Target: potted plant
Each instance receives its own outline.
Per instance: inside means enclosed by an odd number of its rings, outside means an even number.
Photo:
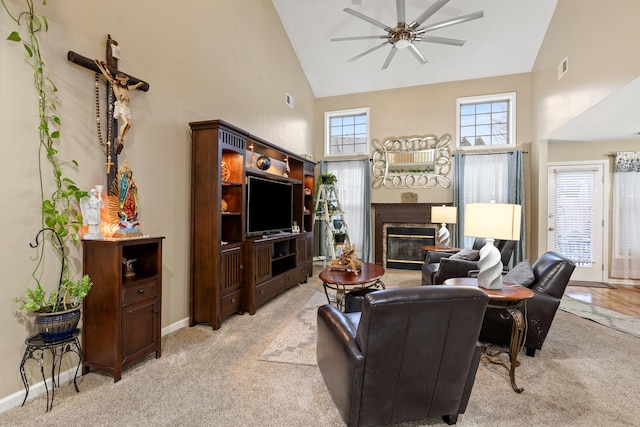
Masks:
[[[39,280],[34,277],[36,283],[33,288],[27,288],[23,297],[16,297],[15,301],[19,304],[19,308],[35,315],[34,323],[42,339],[49,342],[65,339],[73,334],[78,324],[81,314],[81,306],[82,300],[88,293],[92,286],[89,276],[85,275],[77,280],[70,279],[67,273],[66,257],[62,257],[61,262],[61,272],[57,289],[48,293],[43,288]],[[36,237],[36,248],[39,243],[39,236],[46,231],[54,231],[48,228],[40,231]]]
[[[344,243],[346,239],[346,233],[343,231],[338,231],[334,232],[334,239],[335,243]]]
[[[40,51],[39,32],[48,30],[47,18],[36,14],[33,0],[25,0],[26,9],[14,14],[8,8],[5,0],[0,0],[5,11],[17,25],[25,29],[23,35],[13,30],[7,40],[22,43],[27,55],[26,62],[31,66],[38,103],[38,126],[39,142],[38,175],[39,181],[41,218],[34,248],[39,246],[41,236],[49,232],[42,240],[44,244],[49,244],[61,263],[61,270],[56,290],[47,295],[40,281],[45,275],[43,271],[45,248],[41,247],[32,275],[36,287],[26,289],[26,298],[16,297],[21,309],[42,313],[63,311],[69,307],[78,309],[78,301],[84,297],[91,287],[91,281],[87,276],[75,281],[69,257],[69,247],[79,242],[78,233],[82,220],[78,205],[81,198],[87,196],[87,192],[79,189],[74,181],[64,176],[64,168],[79,166],[75,160],[66,162],[59,159],[57,145],[60,135],[59,129],[60,120],[56,113],[58,101],[56,97],[57,87],[47,75],[47,69]],[[45,182],[44,175],[48,166],[52,175],[54,187],[49,196],[45,196]],[[79,308],[76,313],[79,319]]]
[[[323,174],[320,174],[320,182],[325,185],[335,184],[337,181],[337,177],[332,173],[327,173]]]

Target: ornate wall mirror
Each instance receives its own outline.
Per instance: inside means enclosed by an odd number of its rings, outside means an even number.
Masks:
[[[445,134],[440,137],[429,135],[399,138],[390,137],[383,140],[373,139],[372,144],[374,149],[372,161],[372,170],[373,178],[372,185],[374,189],[383,188],[429,188],[438,185],[444,188],[449,188],[452,182],[447,176],[451,167],[451,151],[450,146],[452,139],[451,134]]]

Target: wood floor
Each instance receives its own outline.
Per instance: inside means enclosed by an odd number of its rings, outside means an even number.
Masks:
[[[614,285],[614,288],[581,287],[583,286],[568,286],[565,291],[565,295],[605,308],[635,317],[640,318],[640,286]]]

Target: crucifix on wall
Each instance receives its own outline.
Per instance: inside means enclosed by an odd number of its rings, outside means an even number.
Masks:
[[[131,126],[131,115],[129,101],[129,91],[136,89],[145,92],[149,90],[149,84],[139,79],[118,70],[119,48],[117,42],[108,35],[106,46],[106,61],[93,60],[71,51],[66,55],[69,61],[95,72],[96,110],[96,124],[99,141],[104,150],[106,158],[105,164],[107,175],[107,188],[111,191],[111,185],[118,172],[118,157],[124,145],[124,139]],[[101,128],[99,89],[99,80],[100,74],[107,80],[106,103],[108,107],[107,119],[107,139],[103,140]]]

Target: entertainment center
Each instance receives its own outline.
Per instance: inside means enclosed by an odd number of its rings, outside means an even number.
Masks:
[[[191,188],[190,293],[190,325],[210,324],[214,330],[220,328],[222,321],[235,313],[242,314],[245,310],[254,315],[256,309],[291,286],[304,281],[312,274],[313,244],[313,202],[315,162],[266,141],[222,120],[190,122],[192,137]]]

